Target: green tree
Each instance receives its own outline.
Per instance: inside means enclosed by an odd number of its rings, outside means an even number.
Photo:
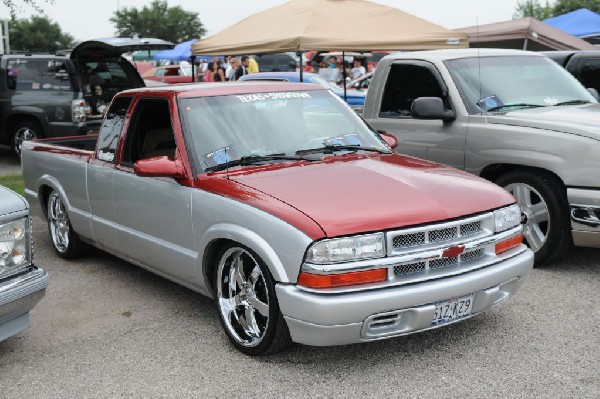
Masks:
[[[525,0],[518,2],[516,8],[513,18],[515,19],[527,17],[532,17],[538,20],[544,20],[549,18],[554,17],[553,8],[547,0],[544,5],[540,4],[539,0]]]
[[[177,43],[201,37],[206,31],[199,18],[197,13],[184,11],[180,6],[168,7],[167,0],[153,0],[149,6],[144,6],[140,11],[134,7],[130,8],[126,7],[114,12],[114,16],[109,19],[116,27],[116,33],[120,36],[130,36],[137,35],[141,37],[155,37]]]
[[[41,1],[43,1],[51,4],[54,3],[54,0],[21,0],[18,2],[28,5],[36,10],[36,11],[41,13],[42,11],[40,4],[37,4]],[[10,16],[11,14],[11,19],[16,20],[16,14],[18,6],[15,1],[11,0],[2,0],[2,2],[9,10]]]
[[[557,0],[553,8],[554,15],[556,16],[571,12],[582,8],[586,8],[597,13],[600,13],[600,1],[596,0]]]
[[[9,21],[9,29],[11,50],[21,51],[44,52],[55,52],[59,49],[70,48],[74,46],[75,42],[74,38],[67,33],[63,33],[59,25],[45,16],[32,16],[30,20],[25,19],[13,20]]]

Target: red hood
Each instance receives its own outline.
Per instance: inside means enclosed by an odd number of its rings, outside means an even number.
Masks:
[[[268,165],[267,167],[247,168],[229,171],[230,182],[238,182],[247,188],[237,187],[234,194],[230,185],[208,188],[205,184],[199,187],[246,202],[248,197],[252,199],[251,204],[272,213],[293,225],[300,228],[314,239],[316,230],[306,231],[308,220],[298,221],[299,216],[304,219],[310,218],[319,225],[326,235],[330,237],[397,228],[455,218],[493,209],[513,203],[514,199],[501,188],[475,176],[441,165],[409,157],[394,154],[380,156],[346,155],[342,157],[331,157],[322,162]],[[270,199],[256,204],[257,193]],[[287,204],[287,212],[283,210],[280,202]],[[249,191],[241,196],[240,191]]]

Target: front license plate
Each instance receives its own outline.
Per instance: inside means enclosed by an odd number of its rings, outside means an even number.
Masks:
[[[436,303],[435,313],[431,325],[434,326],[438,326],[466,317],[470,315],[473,303],[473,293],[462,297],[450,299],[446,301]]]

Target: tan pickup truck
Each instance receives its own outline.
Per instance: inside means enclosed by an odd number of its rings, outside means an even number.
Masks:
[[[521,207],[525,240],[535,252],[536,263],[556,259],[566,254],[572,245],[600,247],[600,107],[593,92],[585,89],[571,74],[543,55],[518,50],[464,49],[398,53],[385,57],[380,63],[372,79],[366,99],[363,116],[375,129],[393,134],[399,141],[398,151],[456,167],[485,178],[502,186],[512,193]]]

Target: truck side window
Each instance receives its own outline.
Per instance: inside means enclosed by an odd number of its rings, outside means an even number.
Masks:
[[[594,88],[600,92],[600,58],[591,58],[586,61],[581,72],[581,77],[580,79],[585,88]]]
[[[125,119],[126,114],[132,101],[132,97],[119,97],[113,101],[107,113],[99,132],[96,158],[106,162],[115,162],[115,155],[119,142]]]
[[[175,156],[176,145],[171,122],[169,103],[167,99],[151,99],[147,98],[139,100],[134,110],[126,138],[124,150],[121,163],[132,165],[140,159],[162,156],[166,156],[173,160]]]
[[[379,116],[384,118],[405,117],[410,117],[411,113],[411,106],[414,100],[419,97],[439,97],[443,99],[443,91],[438,81],[429,68],[423,66],[410,64],[399,64],[397,65],[392,65],[387,79],[381,104]]]

